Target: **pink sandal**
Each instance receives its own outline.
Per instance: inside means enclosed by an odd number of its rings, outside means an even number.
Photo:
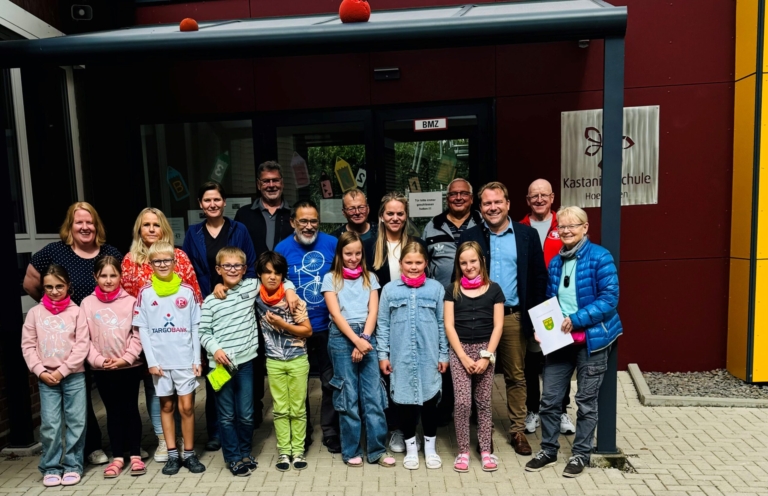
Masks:
[[[498,470],[498,458],[494,455],[489,452],[481,452],[482,467],[483,471],[488,472],[492,472]]]
[[[104,478],[117,478],[121,473],[124,466],[124,461],[121,459],[113,459],[112,463],[111,463],[105,467],[104,471]]]
[[[46,474],[43,479],[43,485],[46,487],[53,487],[61,485],[62,480],[60,475],[55,474]]]
[[[80,482],[81,478],[80,474],[74,472],[65,473],[62,477],[61,485],[66,486],[76,485]]]
[[[131,476],[138,476],[146,474],[146,467],[140,456],[131,456],[130,461]]]
[[[469,471],[469,463],[470,457],[469,453],[460,453],[456,458],[454,464],[454,471],[462,473],[465,473]]]

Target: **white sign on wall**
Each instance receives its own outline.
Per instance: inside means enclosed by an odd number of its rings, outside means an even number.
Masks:
[[[414,218],[421,217],[433,217],[443,212],[442,203],[442,194],[439,190],[432,192],[411,192],[408,196],[410,217]]]
[[[600,207],[602,176],[602,109],[582,111],[566,112],[561,113],[561,204],[567,206]],[[623,205],[658,204],[659,148],[659,106],[624,107],[622,185],[621,192]]]

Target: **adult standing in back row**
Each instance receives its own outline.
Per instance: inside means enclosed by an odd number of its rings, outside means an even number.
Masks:
[[[202,297],[206,298],[223,279],[216,270],[216,256],[219,250],[227,246],[237,247],[246,254],[246,278],[255,278],[255,264],[256,258],[252,242],[245,226],[224,216],[224,209],[226,205],[226,194],[222,185],[214,181],[210,181],[203,184],[198,191],[198,201],[206,220],[198,224],[190,226],[186,234],[183,249],[191,261],[196,273]],[[218,417],[214,390],[206,379],[206,403],[205,408],[208,440],[205,446],[206,451],[216,451],[221,448],[218,425]],[[208,364],[203,362],[203,373],[207,373]]]
[[[290,217],[291,209],[284,199],[283,195],[284,187],[281,165],[274,161],[266,161],[259,165],[257,171],[257,185],[260,195],[252,204],[241,207],[237,212],[234,220],[245,225],[254,246],[256,259],[267,251],[271,251],[283,240],[293,235],[294,231],[290,223]],[[256,430],[263,422],[263,399],[265,391],[266,358],[263,334],[259,334],[258,342],[259,352],[253,362],[253,399],[254,403],[253,414],[253,425]]]
[[[541,241],[544,254],[545,265],[549,267],[550,262],[560,251],[563,245],[558,232],[557,214],[552,211],[552,205],[555,197],[550,182],[544,179],[538,179],[529,186],[526,200],[530,210],[530,214],[525,216],[519,223],[535,228]],[[528,340],[525,361],[525,369],[527,392],[526,399],[528,411],[525,422],[525,429],[527,433],[533,433],[540,424],[539,412],[541,394],[539,380],[539,376],[542,372],[544,364],[544,357],[539,344],[532,338]],[[567,410],[570,400],[570,383],[563,399],[560,423],[560,433],[565,434],[572,434],[576,431]]]
[[[502,370],[506,386],[508,414],[510,421],[510,442],[519,455],[531,455],[531,448],[524,433],[526,412],[526,383],[524,368],[527,339],[534,335],[528,310],[544,301],[548,276],[538,235],[533,228],[511,221],[509,214],[509,198],[507,189],[501,182],[492,182],[483,186],[478,193],[484,223],[467,230],[461,235],[460,242],[473,241],[479,243],[484,253],[491,280],[499,283],[505,296],[503,329],[497,352],[497,366]]]

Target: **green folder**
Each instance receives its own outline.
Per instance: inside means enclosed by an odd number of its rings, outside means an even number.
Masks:
[[[208,373],[207,377],[213,388],[216,393],[230,380],[231,380],[233,375],[227,367],[221,364],[217,364],[215,369]]]

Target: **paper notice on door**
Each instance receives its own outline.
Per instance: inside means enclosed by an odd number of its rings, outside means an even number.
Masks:
[[[319,201],[320,213],[320,222],[325,223],[346,223],[347,221],[342,212],[343,204],[342,199],[322,199]]]
[[[237,198],[227,198],[227,203],[224,209],[224,215],[230,219],[234,219],[235,215],[240,208],[244,206],[250,206],[252,202],[250,197],[239,197]]]
[[[408,195],[409,201],[409,210],[410,216],[415,218],[420,217],[433,217],[442,213],[442,194],[439,190],[432,192],[412,192]]]
[[[174,246],[179,247],[183,245],[185,237],[184,217],[169,217],[167,219],[170,225],[173,232],[173,242]]]
[[[564,318],[557,297],[553,297],[528,311],[531,319],[537,336],[539,338],[543,354],[545,355],[564,347],[574,342],[570,333],[564,334],[561,329]]]
[[[187,210],[188,220],[188,224],[190,227],[206,220],[203,210]]]

